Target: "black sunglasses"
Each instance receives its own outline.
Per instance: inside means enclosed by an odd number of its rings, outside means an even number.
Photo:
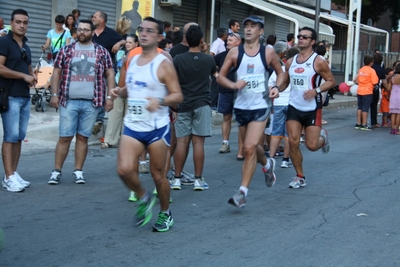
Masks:
[[[229,36],[233,36],[239,40],[240,41],[241,40],[239,35],[231,32],[230,34],[229,32]]]
[[[313,37],[306,35],[302,35],[301,34],[297,35],[297,38],[300,39],[301,38],[305,40],[311,39]]]
[[[20,52],[21,50],[21,55],[25,62],[27,62],[28,58],[26,52],[27,51],[23,48],[21,48]]]

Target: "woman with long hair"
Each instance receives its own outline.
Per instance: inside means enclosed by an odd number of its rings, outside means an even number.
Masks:
[[[70,14],[66,16],[64,28],[65,29],[71,30],[74,26],[75,28],[75,17],[71,14]]]
[[[118,34],[122,36],[126,39],[127,35],[130,30],[131,25],[132,23],[130,19],[124,16],[122,16],[118,21],[115,29]]]

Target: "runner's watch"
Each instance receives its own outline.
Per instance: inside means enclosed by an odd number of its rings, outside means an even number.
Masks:
[[[317,93],[317,94],[321,93],[321,89],[318,87],[319,88],[315,88],[315,90]]]

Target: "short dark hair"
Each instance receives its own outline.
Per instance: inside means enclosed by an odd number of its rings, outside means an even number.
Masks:
[[[70,33],[72,37],[73,34],[77,34],[77,29],[78,28],[75,27],[71,28]]]
[[[78,14],[78,18],[81,14],[81,13],[79,9],[73,9],[71,13],[74,14],[72,15]]]
[[[80,20],[79,23],[85,23],[90,25],[90,27],[91,31],[95,30],[95,26],[91,20],[87,20],[83,19],[85,20]]]
[[[203,33],[200,26],[198,25],[191,25],[187,31],[186,34],[186,39],[189,45],[189,47],[198,47],[200,44],[201,40],[203,37]]]
[[[376,53],[373,55],[374,61],[374,63],[381,64],[383,60],[383,55],[380,53]]]
[[[268,44],[273,46],[276,42],[277,38],[275,34],[270,35],[268,36],[266,41],[267,45],[268,45]]]
[[[102,17],[103,18],[105,23],[107,23],[108,17],[108,16],[105,12],[101,11],[97,11],[100,13],[100,17]]]
[[[170,26],[172,25],[171,22],[167,21],[166,21],[163,22],[164,28],[172,27]]]
[[[239,21],[238,21],[234,19],[230,19],[228,23],[228,27],[231,28],[233,26],[237,23],[239,24]]]
[[[288,49],[286,53],[286,58],[287,60],[293,57],[298,54],[300,50],[296,47],[291,47],[293,48]]]
[[[288,42],[294,39],[294,34],[293,33],[289,33],[288,35],[287,33],[287,42]]]
[[[326,54],[326,50],[325,46],[317,46],[316,51],[317,54],[321,56],[324,56]]]
[[[397,64],[394,69],[394,73],[397,74],[399,74],[400,72],[400,64]]]
[[[26,11],[23,9],[16,9],[12,12],[11,17],[11,21],[13,21],[15,15],[24,15],[28,17],[29,19],[29,16],[27,12],[28,11]]]
[[[178,30],[180,31],[173,32],[172,35],[172,43],[174,46],[182,42],[183,38],[183,30]]]
[[[57,15],[55,18],[55,23],[60,23],[64,24],[65,22],[65,17],[62,15]]]
[[[164,26],[163,22],[160,20],[158,20],[152,17],[148,16],[143,19],[143,21],[148,21],[153,22],[157,24],[157,28],[158,34],[163,34]]]
[[[372,63],[373,61],[373,56],[371,55],[365,55],[363,60],[364,64],[364,65],[368,65]]]
[[[218,38],[222,38],[227,31],[227,29],[222,27],[220,28],[218,28],[217,31],[217,36]]]
[[[313,28],[309,27],[304,27],[300,29],[299,32],[305,30],[309,31],[313,34],[311,34],[311,39],[313,40],[317,40],[317,34],[315,30]]]
[[[136,34],[132,33],[133,34],[128,34],[127,37],[130,37],[134,39],[134,43],[135,41],[137,44],[138,40],[138,36]]]

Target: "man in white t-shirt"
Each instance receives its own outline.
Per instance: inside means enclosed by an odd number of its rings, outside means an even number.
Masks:
[[[226,51],[225,42],[228,36],[228,33],[226,28],[218,28],[217,31],[217,38],[212,44],[210,48],[210,53],[213,57],[214,56],[222,52]]]

